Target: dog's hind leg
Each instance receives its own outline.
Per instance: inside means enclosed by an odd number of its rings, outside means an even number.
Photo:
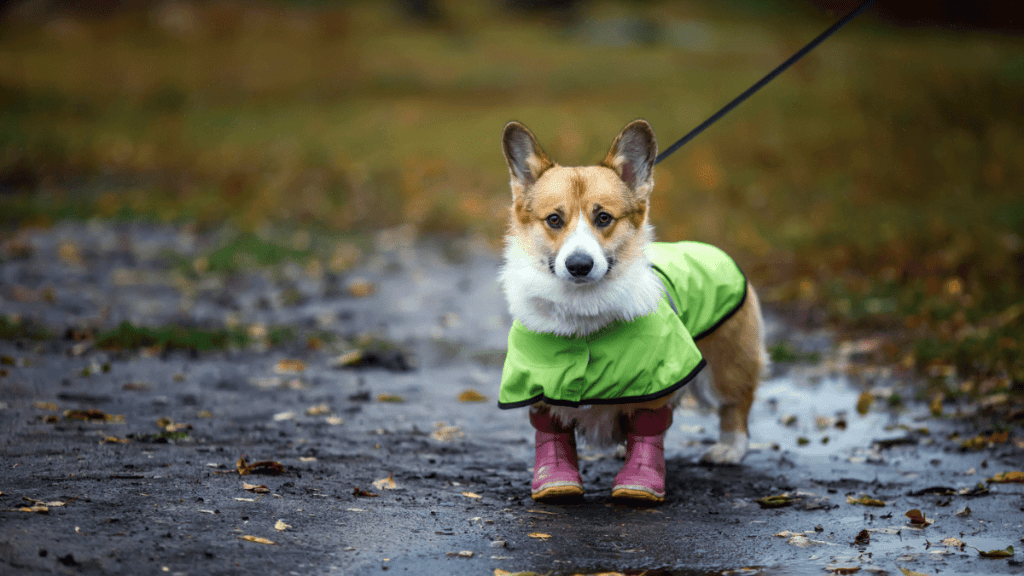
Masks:
[[[752,287],[748,285],[747,299],[738,311],[715,331],[697,342],[698,347],[709,364],[712,374],[711,395],[717,404],[720,421],[720,438],[702,457],[700,461],[718,464],[739,464],[749,448],[748,417],[756,389],[767,363],[764,343],[761,311],[757,297]]]

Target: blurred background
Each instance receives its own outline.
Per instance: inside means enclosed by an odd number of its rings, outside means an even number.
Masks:
[[[600,161],[618,130],[637,117],[651,122],[665,148],[859,3],[854,1],[737,1],[403,0],[356,2],[299,1],[7,0],[0,7],[0,235],[65,219],[142,219],[205,230],[223,227],[268,239],[301,230],[306,242],[288,254],[331,260],[331,248],[309,248],[313,238],[351,238],[402,225],[424,239],[475,238],[499,250],[510,196],[499,139],[504,124],[514,118],[531,127],[550,156],[565,165]],[[1024,390],[1024,200],[1020,188],[1024,163],[1024,4],[1013,2],[883,1],[658,167],[652,214],[659,240],[695,239],[715,243],[734,253],[770,304],[806,326],[829,326],[851,337],[882,336],[871,355],[928,378],[964,377],[957,393]]]

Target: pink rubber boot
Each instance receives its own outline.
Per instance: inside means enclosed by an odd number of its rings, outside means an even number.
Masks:
[[[672,409],[667,407],[656,409],[638,409],[628,419],[624,428],[627,434],[626,463],[615,478],[612,493],[613,498],[630,500],[640,503],[655,503],[664,501],[665,487],[664,433],[672,423]]]
[[[532,485],[532,499],[537,500],[552,500],[579,497],[583,495],[582,480],[579,473],[574,427],[562,425],[549,411],[529,409],[530,421],[535,430],[535,467]]]

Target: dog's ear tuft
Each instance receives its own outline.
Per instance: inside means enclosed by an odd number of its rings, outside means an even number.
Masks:
[[[625,127],[616,138],[602,164],[615,171],[627,186],[633,191],[648,194],[653,186],[653,168],[657,155],[657,145],[653,129],[645,120],[635,120]]]
[[[505,128],[502,139],[503,151],[509,167],[512,180],[513,188],[517,185],[522,188],[530,186],[540,177],[542,173],[553,165],[539,145],[533,135],[524,125],[514,121],[508,123]]]

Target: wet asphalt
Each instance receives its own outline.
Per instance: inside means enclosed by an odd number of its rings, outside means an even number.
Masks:
[[[9,323],[46,327],[53,337],[0,339],[0,574],[498,574],[527,571],[555,574],[827,574],[832,573],[1015,574],[1024,571],[1024,484],[987,482],[999,473],[1024,470],[1020,428],[980,449],[966,450],[957,439],[992,433],[991,423],[932,416],[886,369],[859,365],[857,353],[871,342],[836,343],[828,333],[797,331],[769,309],[770,339],[821,357],[813,363],[777,363],[761,388],[751,418],[752,454],[738,467],[707,467],[694,461],[717,434],[717,419],[688,404],[679,410],[667,438],[667,503],[650,509],[624,506],[610,500],[611,481],[623,460],[614,450],[581,450],[585,499],[565,506],[531,502],[532,431],[522,410],[500,411],[495,403],[509,318],[495,280],[498,258],[482,241],[420,242],[407,230],[382,232],[368,256],[343,272],[293,263],[230,274],[190,274],[181,270],[224,239],[164,225],[66,223],[9,236],[0,251],[0,311]],[[125,321],[148,326],[245,327],[256,343],[217,351],[99,349],[89,336]],[[284,325],[295,334],[283,343],[267,344],[264,334]],[[788,505],[766,509],[756,500],[784,494]],[[241,476],[238,461],[275,463]],[[1009,558],[984,558],[980,552],[1018,548]],[[850,502],[864,495],[882,502],[879,508]],[[856,410],[864,391],[874,400],[869,410]],[[919,509],[927,520],[916,525],[905,513]],[[905,401],[889,407],[894,391]]]

